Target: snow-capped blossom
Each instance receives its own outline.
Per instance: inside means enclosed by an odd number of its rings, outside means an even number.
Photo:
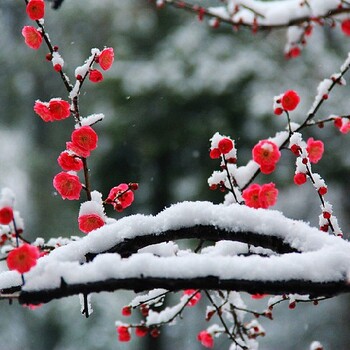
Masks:
[[[55,176],[53,180],[53,185],[57,191],[61,196],[64,199],[74,200],[80,198],[80,193],[82,189],[82,184],[81,184],[78,176],[74,174],[66,172],[61,172]]]
[[[36,246],[33,246],[26,243],[21,246],[12,250],[8,255],[7,260],[7,265],[10,270],[15,270],[22,274],[27,272],[34,266],[35,266],[40,255],[39,250]]]
[[[214,341],[213,337],[210,333],[205,330],[204,330],[200,332],[199,333],[197,336],[197,340],[200,341],[203,346],[207,348],[213,348],[214,346]]]
[[[284,110],[289,111],[293,111],[298,105],[300,101],[300,98],[298,94],[293,90],[287,90],[283,95],[281,99],[281,104]]]
[[[221,154],[220,150],[217,148],[213,148],[212,150],[211,148],[209,155],[211,159],[216,159],[220,158]]]
[[[0,208],[0,224],[2,225],[6,225],[10,224],[14,217],[14,215],[12,207],[7,206]]]
[[[308,350],[322,350],[324,349],[322,344],[318,341],[313,341],[310,346],[310,349]],[[350,20],[349,21],[350,23]]]
[[[323,142],[319,140],[314,140],[312,137],[307,140],[307,147],[308,157],[311,163],[316,163],[322,158],[324,150],[324,146]]]
[[[123,342],[127,342],[131,340],[131,335],[129,329],[129,327],[120,325],[120,326],[117,327],[118,337],[119,341]]]
[[[106,70],[110,69],[114,61],[114,52],[113,48],[104,48],[98,57],[98,62],[102,69],[105,70]]]
[[[341,29],[343,33],[347,36],[350,36],[350,18],[346,18],[348,19],[343,20],[341,24]]]
[[[70,115],[70,105],[68,102],[58,98],[54,98],[48,102],[44,102],[37,100],[34,105],[34,111],[46,122],[50,122],[62,120],[68,118]]]
[[[85,150],[90,152],[91,151],[97,148],[98,136],[96,132],[89,126],[83,126],[77,129],[76,129],[72,132],[71,139],[72,143],[81,149]]]
[[[39,49],[42,43],[42,39],[43,40],[41,32],[40,32],[35,28],[31,26],[24,26],[22,30],[22,34],[25,40],[25,44],[29,47],[36,50]]]
[[[260,207],[259,198],[259,193],[261,189],[261,186],[258,184],[253,184],[251,185],[243,191],[242,196],[247,206],[253,208],[258,208]]]
[[[127,184],[123,183],[111,189],[107,198],[105,202],[113,205],[114,209],[120,212],[131,205],[134,200],[134,194],[130,188],[131,187]]]
[[[57,160],[61,168],[66,171],[80,171],[83,167],[83,163],[81,159],[67,151],[63,151],[59,156]]]
[[[89,73],[89,80],[92,82],[97,83],[102,81],[103,80],[103,76],[102,74],[99,70],[95,69],[91,69]]]
[[[302,172],[299,172],[295,173],[295,174],[293,179],[295,184],[297,185],[301,185],[305,183],[307,179],[306,174]]]
[[[262,185],[259,194],[259,199],[260,207],[265,209],[276,204],[278,194],[278,190],[276,188],[274,183],[270,183]]]
[[[137,326],[135,329],[135,335],[139,337],[143,337],[147,335],[148,333],[148,328],[145,326]]]
[[[199,292],[196,293],[196,290],[192,289],[186,289],[188,290],[184,290],[184,295],[186,295],[190,297],[193,295],[193,296],[190,301],[189,301],[187,305],[190,306],[194,306],[198,303],[201,298],[201,293]]]
[[[56,51],[55,50],[52,54],[52,60],[51,60],[53,67],[55,71],[60,72],[62,69],[64,65],[64,61],[60,54]]]
[[[105,225],[103,218],[96,214],[88,214],[80,216],[79,215],[78,222],[80,231],[85,232],[83,233],[88,233]]]
[[[261,186],[258,184],[253,184],[251,185],[243,191],[242,196],[245,202],[248,207],[257,208],[263,208],[265,209],[271,206],[275,205],[276,201],[277,201],[278,191],[275,187],[275,183],[268,183],[270,184],[265,184]]]
[[[28,15],[31,20],[38,20],[44,17],[45,11],[45,5],[44,0],[30,0],[27,5],[26,8],[27,15]]]
[[[275,169],[276,164],[280,158],[281,154],[276,144],[268,140],[262,140],[256,145],[254,147],[252,151],[253,160],[260,165],[261,172],[265,174],[271,174]]]

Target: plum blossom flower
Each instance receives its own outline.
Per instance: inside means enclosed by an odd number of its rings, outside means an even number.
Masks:
[[[103,218],[96,214],[87,214],[85,215],[79,216],[78,221],[80,231],[85,232],[83,233],[88,233],[105,225]]]
[[[319,140],[314,140],[312,137],[307,140],[307,147],[308,157],[311,163],[318,163],[318,161],[322,158],[324,150],[324,146],[323,142]]]
[[[190,296],[190,298],[193,294],[193,296],[190,301],[189,301],[187,305],[190,306],[194,306],[198,303],[201,298],[201,293],[199,292],[197,292],[197,294],[195,289],[186,289],[188,290],[184,290],[184,295]]]
[[[197,340],[200,341],[203,346],[207,348],[213,348],[214,344],[214,340],[213,337],[208,331],[204,330],[197,335]]]
[[[40,256],[39,249],[35,246],[26,243],[21,246],[12,250],[8,255],[7,260],[7,265],[10,270],[15,270],[22,274],[28,272],[32,267],[36,265],[37,260]]]
[[[13,219],[14,217],[14,215],[12,207],[6,206],[0,209],[0,224],[4,225],[8,225]]]
[[[25,40],[25,44],[32,49],[36,49],[35,50],[39,49],[42,43],[43,37],[42,39],[42,34],[35,28],[31,26],[24,26],[22,30],[22,34]]]
[[[259,198],[259,193],[261,189],[261,186],[258,184],[253,184],[251,185],[243,191],[242,196],[244,200],[246,205],[249,207],[255,208],[259,208],[260,207]]]
[[[343,33],[347,36],[350,36],[350,18],[347,18],[343,20],[341,24],[341,29]]]
[[[287,90],[283,95],[281,99],[281,103],[284,110],[289,111],[293,111],[298,105],[300,101],[300,98],[296,91],[292,90]]]
[[[143,337],[147,335],[148,331],[148,328],[145,326],[137,326],[135,330],[135,335],[139,337]]]
[[[118,337],[119,341],[123,342],[127,342],[131,340],[131,336],[129,331],[129,327],[120,325],[120,326],[117,327]]]
[[[53,185],[63,199],[73,200],[81,198],[80,197],[80,193],[82,189],[82,184],[81,184],[78,176],[74,174],[66,172],[61,172],[55,176],[53,180]]]
[[[307,179],[306,174],[302,172],[297,172],[294,176],[294,182],[295,184],[300,186],[301,185],[305,183]]]
[[[252,151],[253,160],[260,165],[260,169],[262,173],[267,174],[272,173],[275,169],[276,164],[280,158],[281,154],[277,146],[274,142],[267,140],[262,140],[256,145],[254,147]]]
[[[83,126],[76,129],[74,130],[71,136],[71,140],[73,144],[79,148],[89,152],[97,148],[98,136],[96,132],[89,126]]]
[[[278,190],[275,188],[275,184],[273,183],[270,183],[262,185],[259,194],[259,203],[261,208],[265,208],[265,209],[276,204],[278,194]]]
[[[103,76],[101,72],[100,71],[96,69],[92,69],[91,71],[90,69],[89,76],[89,80],[92,82],[97,83],[102,81],[103,80]]]
[[[30,0],[27,5],[26,8],[27,15],[28,15],[31,20],[38,20],[43,18],[45,13],[45,5],[44,0]]]
[[[233,148],[234,146],[233,141],[228,138],[223,138],[219,141],[218,146],[218,148],[221,153],[222,154],[226,154],[230,152]]]
[[[83,164],[81,159],[67,151],[63,151],[59,156],[57,160],[61,168],[66,171],[79,171],[83,168]]]
[[[130,188],[129,184],[123,183],[113,188],[112,188],[106,200],[106,203],[111,204],[112,204],[115,210],[119,212],[123,211],[123,210],[131,205],[134,200],[134,194]]]
[[[114,52],[113,48],[104,48],[98,57],[98,62],[102,69],[105,70],[106,70],[110,69],[114,61]]]

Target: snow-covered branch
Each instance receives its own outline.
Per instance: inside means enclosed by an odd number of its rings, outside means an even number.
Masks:
[[[47,256],[42,257],[33,269],[25,275],[25,285],[20,289],[19,300],[23,303],[35,304],[75,294],[128,289],[138,291],[161,288],[173,291],[184,289],[221,289],[273,294],[294,293],[316,296],[329,296],[350,291],[350,287],[347,283],[350,263],[350,243],[340,238],[327,235],[303,222],[289,219],[276,211],[251,208],[234,204],[229,206],[217,205],[207,202],[184,202],[173,206],[154,216],[136,215],[127,217],[94,231],[79,241],[75,241],[56,249]],[[205,241],[216,241],[215,245],[204,247],[198,253],[187,250],[182,250],[174,243],[164,244],[170,240],[195,238]],[[0,288],[4,294],[21,285],[20,275],[14,271],[0,273]]]

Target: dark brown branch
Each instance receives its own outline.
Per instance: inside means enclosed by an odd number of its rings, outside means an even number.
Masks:
[[[190,279],[158,278],[141,276],[138,278],[116,279],[109,279],[104,281],[92,282],[84,284],[73,284],[69,285],[62,280],[61,286],[57,289],[34,291],[22,291],[19,297],[19,302],[23,304],[35,304],[46,303],[52,300],[79,294],[83,293],[86,294],[102,292],[112,292],[119,289],[132,290],[136,292],[150,290],[156,288],[164,288],[170,291],[177,291],[185,289],[204,289],[208,290],[213,289],[242,291],[254,294],[259,293],[274,294],[278,295],[283,294],[300,294],[309,295],[313,298],[321,296],[334,296],[341,293],[350,293],[350,285],[344,281],[324,283],[301,280],[275,281],[253,281],[232,279],[230,280],[221,280],[217,277],[213,276],[201,277]]]
[[[281,238],[276,236],[264,235],[247,231],[237,232],[208,225],[197,225],[195,226],[182,228],[175,230],[170,230],[157,234],[152,234],[136,236],[130,239],[126,239],[108,250],[100,253],[118,253],[124,258],[136,253],[140,249],[155,244],[182,239],[198,239],[207,241],[216,242],[223,240],[236,241],[249,244],[249,245],[262,247],[268,249],[270,249],[279,254],[298,252],[298,250],[292,247]],[[98,254],[90,253],[85,256],[90,261]]]

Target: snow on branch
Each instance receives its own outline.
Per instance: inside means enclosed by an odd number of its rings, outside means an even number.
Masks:
[[[20,275],[13,271],[0,273],[0,288],[3,293],[21,289],[19,296],[20,302],[33,304],[40,303],[75,294],[128,289],[137,291],[161,288],[174,291],[188,288],[199,289],[222,289],[261,293],[277,294],[288,293],[309,294],[315,296],[329,296],[350,291],[347,279],[350,263],[350,243],[338,237],[329,236],[301,221],[292,220],[285,217],[278,211],[255,209],[235,204],[229,206],[217,205],[207,202],[184,202],[172,206],[155,216],[136,215],[130,216],[92,232],[81,240],[72,242],[55,250],[38,260],[38,264],[25,275],[25,285],[20,288]],[[218,242],[214,245],[202,248],[200,253],[178,249],[176,244],[151,245],[172,240],[191,238]]]
[[[201,20],[204,16],[214,18],[221,22],[237,26],[259,27],[259,29],[269,29],[296,26],[307,22],[311,22],[316,19],[328,18],[345,13],[349,12],[350,8],[338,0],[299,0],[273,1],[269,2],[253,0],[231,0],[225,1],[226,5],[206,8],[189,2],[178,0],[161,0],[157,3],[167,4],[177,8],[196,13],[197,13]]]

